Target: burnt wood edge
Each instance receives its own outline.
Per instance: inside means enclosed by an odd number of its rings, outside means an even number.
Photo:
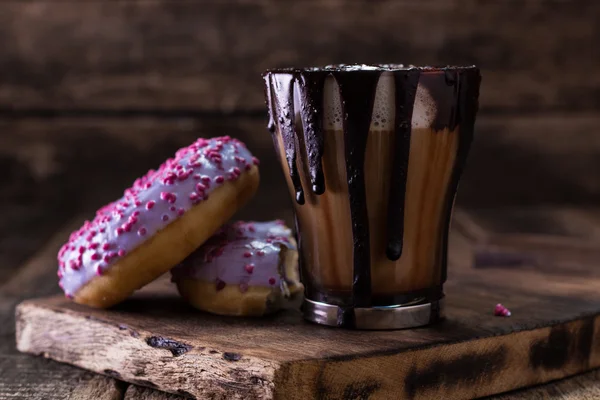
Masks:
[[[195,396],[204,395],[215,390],[232,395],[248,398],[284,398],[291,393],[297,393],[298,398],[320,398],[344,393],[344,397],[349,399],[376,393],[383,396],[394,392],[403,393],[407,399],[420,395],[446,395],[460,393],[466,397],[491,395],[570,376],[600,366],[600,314],[582,316],[550,326],[519,330],[503,335],[442,343],[408,350],[402,349],[355,355],[291,361],[282,363],[204,347],[198,349],[209,361],[211,369],[217,363],[225,364],[235,384],[205,378],[192,379],[183,387],[177,387],[169,380],[161,382],[162,374],[151,376],[132,371],[115,371],[97,366],[93,361],[82,358],[69,359],[69,347],[62,341],[36,343],[36,335],[45,335],[43,313],[56,326],[64,327],[76,323],[82,316],[69,310],[63,311],[30,300],[22,303],[16,309],[17,332],[17,350],[64,362],[133,383],[140,384],[173,393],[187,392]],[[95,318],[88,318],[91,323],[108,335],[117,333],[124,336],[122,340],[136,341],[147,347],[148,337],[156,336],[146,332],[134,332],[121,325]],[[264,374],[244,375],[244,366],[236,364],[243,359],[257,364],[264,369]],[[382,376],[368,376],[374,365],[390,365],[397,366]],[[164,348],[174,359],[185,360],[172,352],[171,348]],[[421,360],[436,360],[424,364]],[[195,361],[194,368],[202,367]]]
[[[572,376],[595,368],[600,367],[600,314],[581,317],[552,325],[471,340],[447,342],[406,351],[378,352],[346,357],[334,357],[321,360],[307,360],[288,363],[275,372],[275,398],[285,398],[285,394],[299,387],[305,388],[298,398],[335,398],[343,392],[342,399],[368,398],[374,394],[380,398],[474,398],[495,395]],[[386,377],[377,377],[369,374],[374,366],[398,366],[404,369],[390,368]],[[415,353],[420,353],[420,359],[433,360],[421,366],[416,360]],[[298,380],[299,375],[304,377],[303,386]],[[444,346],[444,353],[439,351]],[[390,382],[397,384],[390,386]]]
[[[273,375],[276,367],[275,362],[207,346],[197,346],[181,341],[105,320],[90,315],[84,316],[74,311],[57,309],[40,304],[35,299],[23,301],[15,308],[16,332],[16,346],[18,351],[35,355],[72,365],[130,383],[180,395],[184,393],[189,397],[204,398],[207,394],[226,393],[234,398],[253,399],[271,398]],[[50,324],[61,330],[71,328],[80,331],[88,325],[90,332],[106,337],[115,336],[115,343],[124,342],[136,349],[129,354],[120,352],[120,357],[128,357],[132,359],[151,359],[137,364],[133,363],[127,370],[116,370],[113,366],[109,368],[107,360],[95,359],[95,352],[91,352],[87,357],[75,354],[71,345],[64,341],[49,339]],[[199,373],[195,375],[186,374],[186,379],[174,380],[173,375],[196,367]],[[147,373],[141,366],[154,363],[161,363],[154,372]],[[209,374],[212,367],[220,370],[228,379]],[[161,350],[160,354],[151,355],[150,349]],[[87,325],[81,325],[81,319],[88,321]],[[185,354],[193,359],[181,357]],[[88,349],[94,345],[90,343]]]

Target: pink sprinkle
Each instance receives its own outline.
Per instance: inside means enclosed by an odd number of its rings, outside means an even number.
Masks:
[[[96,269],[96,274],[99,276],[103,275],[104,272],[101,266],[99,264]]]
[[[130,232],[132,228],[132,224],[130,223],[126,223],[122,225],[123,228],[125,232]]]
[[[247,251],[243,253],[243,257],[248,258],[249,258],[253,255],[249,252]]]
[[[160,195],[161,200],[167,200],[169,198],[169,194],[171,193],[167,192],[161,192]]]
[[[100,254],[99,253],[95,253],[91,255],[91,259],[95,261],[100,260],[101,258]]]
[[[241,173],[240,169],[238,167],[234,167],[232,170],[232,171],[234,174],[239,176]]]
[[[119,236],[123,234],[124,233],[124,229],[122,227],[118,227],[116,230],[117,237],[118,236]]]
[[[140,215],[140,211],[138,210],[137,210],[133,212],[132,215],[134,217],[136,217]]]
[[[252,160],[255,166],[256,164],[257,166],[260,165],[260,162],[258,158],[254,157],[253,156]]]
[[[143,227],[139,229],[137,233],[138,233],[138,235],[142,236],[146,235],[147,232],[146,228]]]
[[[246,283],[241,283],[239,286],[240,291],[243,293],[247,292],[248,288],[248,284]]]
[[[162,221],[166,221],[165,222],[169,220],[169,216],[165,214],[165,215],[162,216]]]
[[[214,180],[215,180],[215,182],[219,184],[223,183],[225,179],[224,178],[223,176],[219,175],[217,176],[216,176]]]
[[[106,232],[105,231],[105,228],[101,228],[98,230],[102,233]]]
[[[78,250],[80,252],[78,253],[83,253],[85,252],[85,248],[84,246],[80,246]]]
[[[90,249],[94,250],[98,248],[99,247],[99,243],[91,243],[89,246]]]
[[[264,256],[265,252],[261,250],[258,250],[257,253],[258,256]]]
[[[200,192],[204,191],[205,189],[206,191],[206,186],[202,183],[198,183],[196,186],[196,190]]]
[[[103,259],[105,261],[103,262],[110,263],[111,258],[110,254],[106,254]]]
[[[244,267],[245,271],[249,274],[252,274],[255,266],[253,265],[255,264],[246,264]]]
[[[135,206],[137,207],[141,206],[142,203],[139,201],[135,201]],[[140,213],[137,211],[136,211],[136,212]]]
[[[120,257],[124,257],[126,255],[126,251],[122,249],[118,251],[118,256]]]
[[[226,284],[225,282],[219,279],[217,279],[216,284],[216,290],[219,291],[225,288]]]
[[[245,168],[246,171],[250,170],[252,167],[250,164],[246,164],[244,168]]]
[[[495,307],[494,311],[494,315],[497,316],[505,317],[509,317],[511,316],[511,312],[505,307],[502,304],[498,303]]]
[[[174,212],[178,209],[174,206],[171,206],[169,209],[170,211]]]
[[[146,204],[146,208],[149,210],[153,208],[155,204],[155,202],[151,200]]]
[[[177,211],[178,215],[181,216],[185,213],[185,210],[183,208],[179,208]]]
[[[275,285],[276,281],[277,280],[273,277],[270,277],[268,281],[270,285]]]
[[[208,176],[205,175],[201,177],[202,182],[206,185],[210,184],[211,180],[212,179]]]
[[[190,200],[192,200],[192,202],[196,202],[197,201],[199,197],[197,193],[195,192],[191,192],[189,196]]]
[[[199,180],[201,179],[201,175],[199,174],[195,174],[193,177],[194,180]]]
[[[110,248],[110,244],[109,243],[105,243],[102,245],[102,249],[104,250],[108,250]]]

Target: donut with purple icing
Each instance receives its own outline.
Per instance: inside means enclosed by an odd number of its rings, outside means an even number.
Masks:
[[[172,270],[172,280],[176,283],[180,293],[192,306],[201,310],[222,315],[247,316],[261,316],[278,310],[288,305],[303,292],[303,285],[299,282],[298,265],[298,254],[295,241],[289,228],[280,220],[266,222],[237,222],[226,225],[197,250]]]
[[[151,170],[144,176],[136,180],[131,188],[126,189],[120,199],[101,208],[92,221],[86,221],[80,229],[72,233],[67,243],[58,252],[58,270],[59,284],[66,296],[79,303],[102,308],[109,307],[123,300],[136,290],[159,277],[176,265],[208,239],[243,205],[255,194],[259,182],[258,161],[241,141],[225,136],[208,139],[201,138],[189,146],[178,150],[173,158],[168,159],[156,170]]]

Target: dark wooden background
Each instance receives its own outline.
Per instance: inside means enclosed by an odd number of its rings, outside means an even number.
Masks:
[[[591,207],[600,205],[600,4],[597,0],[552,1],[486,0],[416,0],[188,1],[146,0],[114,1],[5,0],[0,3],[0,231],[0,288],[17,274],[19,269],[54,233],[77,215],[90,215],[98,206],[119,196],[125,186],[198,136],[231,135],[242,139],[262,161],[262,184],[258,196],[238,216],[253,219],[283,218],[291,222],[290,204],[267,131],[261,74],[265,68],[359,62],[401,62],[417,64],[478,64],[482,69],[481,105],[474,146],[456,204],[465,209],[512,207],[564,206]],[[56,291],[52,277],[45,287],[27,292],[31,295]],[[12,326],[2,331],[12,341]]]

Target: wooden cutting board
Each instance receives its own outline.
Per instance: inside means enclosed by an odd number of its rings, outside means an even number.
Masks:
[[[461,399],[489,395],[565,377],[600,366],[600,276],[596,274],[549,273],[538,261],[533,267],[481,268],[472,262],[476,255],[472,242],[455,233],[451,239],[450,278],[446,286],[448,318],[442,323],[423,329],[372,332],[342,330],[314,325],[303,321],[298,311],[289,310],[264,319],[225,318],[197,312],[181,301],[166,278],[150,285],[122,304],[110,310],[94,310],[57,297],[26,301],[17,308],[17,346],[19,350],[64,362],[133,383],[201,399]],[[512,317],[493,317],[493,308],[499,301],[511,309]]]

